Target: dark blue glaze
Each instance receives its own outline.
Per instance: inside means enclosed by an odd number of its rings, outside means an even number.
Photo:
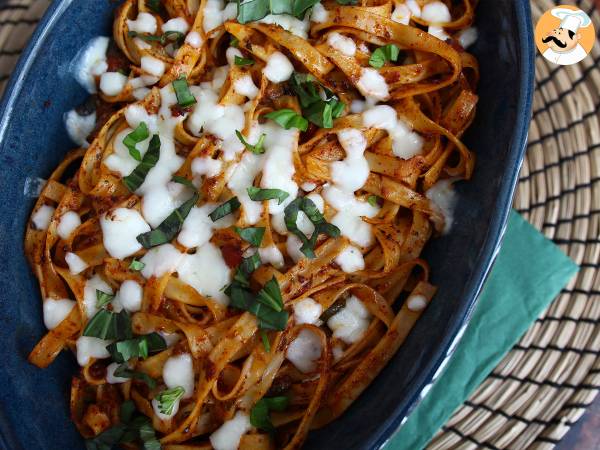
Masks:
[[[452,233],[428,246],[426,256],[431,263],[434,283],[439,284],[439,291],[432,306],[418,323],[406,343],[374,382],[345,415],[329,426],[310,435],[307,449],[357,449],[378,448],[386,441],[417,401],[419,394],[447,355],[458,332],[468,320],[477,295],[493,261],[505,224],[523,155],[529,121],[534,69],[530,11],[526,0],[480,0],[477,22],[480,38],[474,49],[481,63],[480,105],[477,118],[465,140],[478,156],[474,179],[460,187],[460,200]],[[71,146],[63,126],[62,114],[85,100],[86,95],[73,78],[68,66],[84,43],[95,36],[109,34],[114,3],[104,0],[57,0],[50,7],[18,64],[0,108],[0,158],[2,170],[0,196],[2,211],[0,218],[0,253],[5,259],[0,266],[1,295],[0,318],[1,366],[0,403],[0,448],[7,449],[65,450],[83,448],[83,442],[69,419],[68,400],[70,377],[76,369],[73,356],[64,351],[47,370],[36,369],[25,358],[44,332],[38,286],[23,256],[24,229],[34,201],[23,194],[25,179],[30,176],[47,177]]]

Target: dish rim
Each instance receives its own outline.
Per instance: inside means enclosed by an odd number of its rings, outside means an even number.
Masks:
[[[453,354],[462,336],[461,330],[468,325],[478,301],[478,297],[500,249],[511,208],[511,204],[525,152],[533,99],[535,71],[535,50],[533,44],[533,27],[530,5],[526,0],[518,0],[513,3],[515,8],[515,21],[518,31],[519,52],[518,56],[520,85],[515,124],[507,159],[507,165],[514,168],[501,181],[496,203],[503,208],[495,215],[488,228],[487,237],[479,257],[478,271],[474,273],[465,285],[465,297],[469,297],[463,316],[453,324],[453,328],[448,333],[450,339],[436,350],[435,361],[427,373],[422,373],[417,387],[402,407],[393,410],[385,424],[366,442],[367,448],[380,449],[384,447],[402,425],[419,402],[425,389],[436,380],[442,366]],[[0,148],[4,146],[6,130],[13,117],[13,106],[18,99],[24,85],[24,81],[33,63],[38,56],[45,37],[61,18],[63,12],[70,7],[74,0],[55,0],[49,6],[30,38],[9,78],[0,105]],[[0,441],[7,449],[5,429],[0,425]]]

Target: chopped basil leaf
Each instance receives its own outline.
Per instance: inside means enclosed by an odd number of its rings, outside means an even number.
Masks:
[[[323,312],[319,318],[321,320],[326,323],[330,318],[336,314],[342,309],[344,308],[346,304],[346,300],[344,299],[338,299],[337,301],[333,303],[330,307]]]
[[[214,223],[215,222],[223,217],[233,213],[235,211],[242,205],[237,198],[238,197],[233,197],[216,208],[208,215]]]
[[[195,98],[190,91],[187,81],[185,77],[182,77],[173,81],[172,84],[176,94],[178,104],[182,107],[187,107],[192,105],[197,102]]]
[[[104,292],[100,290],[96,289],[96,307],[100,309],[108,304],[113,300],[115,296],[111,294]]]
[[[250,58],[246,58],[240,57],[236,55],[234,58],[234,64],[238,66],[243,66],[252,65],[256,62],[254,60]]]
[[[176,402],[183,397],[185,391],[184,387],[178,386],[177,387],[163,391],[155,397],[157,398],[159,411],[163,414],[168,415],[172,414]]]
[[[265,151],[263,144],[266,137],[266,133],[262,133],[257,143],[253,145],[248,143],[243,136],[240,131],[236,130],[236,134],[238,138],[247,150],[248,150],[255,154],[263,154]]]
[[[199,198],[199,194],[195,192],[192,197],[172,212],[164,221],[160,223],[158,227],[148,232],[138,235],[136,239],[144,248],[148,249],[171,241],[181,229],[185,220],[192,208],[197,202]]]
[[[126,427],[122,424],[117,424],[94,437],[85,441],[86,450],[110,450],[119,443],[121,442],[126,432]]]
[[[385,63],[389,61],[396,62],[399,56],[399,49],[395,44],[389,44],[384,46],[377,48],[372,54],[369,60],[369,63],[372,67],[379,68],[383,67]]]
[[[176,175],[172,176],[172,181],[183,185],[195,191],[196,187],[193,185],[192,181],[184,177]]]
[[[358,0],[336,0],[337,3],[341,5],[356,5],[358,4]]]
[[[251,410],[250,417],[250,421],[251,425],[259,429],[269,432],[275,431],[275,429],[271,421],[270,414],[269,415],[270,410],[283,411],[288,407],[289,402],[289,398],[285,396],[278,396],[280,397],[263,398],[259,400]]]
[[[277,311],[263,304],[255,301],[248,310],[258,318],[258,325],[260,329],[267,329],[281,331],[285,330],[289,317],[288,312],[284,310],[280,311]]]
[[[134,146],[138,143],[143,141],[149,137],[149,132],[147,126],[145,122],[141,122],[135,130],[130,133],[123,139],[123,143],[128,149],[130,154],[134,159],[138,161],[143,161],[139,150]]]
[[[234,276],[234,282],[235,282],[245,287],[249,287],[249,281],[250,275],[262,264],[258,251],[252,255],[246,258],[242,258],[242,261],[238,267]]]
[[[302,131],[306,131],[308,127],[308,121],[303,117],[291,109],[280,109],[282,110],[273,111],[264,115],[264,117],[270,119],[274,121],[278,124],[285,129],[296,128]]]
[[[309,258],[315,258],[314,249],[317,241],[318,235],[322,233],[332,237],[337,237],[341,234],[339,228],[332,224],[326,222],[323,216],[314,203],[307,197],[298,197],[287,206],[284,211],[285,223],[288,230],[294,234],[304,243],[300,249],[303,254]],[[304,212],[315,227],[315,229],[309,240],[297,226],[297,217],[300,210]]]
[[[177,31],[168,31],[159,36],[147,34],[138,33],[134,31],[129,31],[128,36],[133,38],[137,37],[145,41],[150,42],[158,42],[163,46],[169,43],[173,43],[175,49],[179,48],[183,43],[185,39],[185,34]]]
[[[248,242],[252,245],[256,247],[260,247],[265,231],[265,227],[254,227],[244,228],[234,227],[236,233],[244,240]]]
[[[283,301],[279,285],[276,278],[273,276],[265,285],[259,292],[257,296],[257,300],[263,304],[270,307],[274,310],[278,312],[283,311]]]
[[[157,163],[160,157],[160,147],[161,145],[159,135],[154,135],[150,141],[148,149],[141,161],[131,173],[122,180],[126,187],[132,192],[138,189],[143,183],[148,173]]]
[[[150,353],[158,352],[166,349],[167,347],[165,340],[158,333],[154,332],[149,334],[113,343],[107,346],[107,349],[111,355],[112,359],[116,362],[123,363],[133,358],[139,358],[146,359]]]
[[[260,330],[261,339],[266,352],[269,353],[270,353],[270,342],[266,331],[264,330]]]
[[[237,0],[238,4],[238,12],[237,19],[239,23],[244,24],[250,22],[259,20],[270,14],[289,14],[301,20],[304,18],[306,12],[320,0]]]
[[[136,408],[135,403],[131,400],[125,400],[121,405],[119,415],[121,422],[126,423],[130,422],[133,417],[134,412],[135,414]]]
[[[279,189],[265,189],[254,187],[248,187],[247,190],[249,196],[251,200],[256,201],[262,201],[266,200],[277,199],[280,205],[288,196],[289,198],[289,193]]]
[[[146,0],[146,6],[152,11],[156,13],[160,13],[161,5],[160,0]]]
[[[370,195],[367,200],[370,205],[375,207],[379,206],[380,197],[379,197],[375,195]]]
[[[100,309],[88,322],[83,332],[83,336],[93,337],[105,340],[116,340],[128,339],[132,338],[131,319],[126,310],[117,313],[104,309]]]
[[[239,40],[234,35],[231,39],[230,44],[231,47],[237,48],[239,45]]]
[[[145,267],[145,263],[142,262],[137,260],[134,258],[131,262],[129,266],[129,268],[130,270],[139,271],[143,270]]]
[[[127,364],[120,364],[114,372],[114,376],[123,378],[136,379],[143,381],[150,389],[154,389],[156,386],[156,381],[147,374],[142,372],[136,371],[128,367]]]
[[[302,110],[303,116],[313,123],[321,128],[333,128],[333,119],[339,118],[342,114],[344,110],[345,104],[338,99],[333,92],[318,83],[312,75],[308,74],[294,73],[291,78],[290,83],[291,88],[297,94]]]

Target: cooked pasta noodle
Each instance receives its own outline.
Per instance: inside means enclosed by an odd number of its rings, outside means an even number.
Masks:
[[[98,38],[82,70],[100,93],[85,107],[68,114],[72,124],[79,116],[90,134],[53,172],[38,199],[26,231],[25,251],[40,285],[48,331],[28,357],[33,364],[46,368],[64,348],[73,350],[82,369],[71,385],[71,416],[90,448],[108,448],[119,443],[128,448],[199,449],[301,448],[310,429],[324,426],[344,413],[393,356],[435,294],[427,262],[419,257],[429,238],[452,228],[452,182],[471,178],[475,157],[460,140],[475,114],[478,67],[475,58],[464,49],[473,42],[474,0],[383,2],[259,0],[227,4],[220,0],[125,1],[116,11],[112,39]]]

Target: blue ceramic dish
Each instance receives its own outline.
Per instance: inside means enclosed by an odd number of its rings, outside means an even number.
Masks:
[[[451,352],[472,311],[478,293],[495,257],[504,228],[523,155],[529,121],[534,74],[533,44],[529,6],[527,0],[480,0],[477,22],[480,37],[474,50],[481,63],[480,103],[476,120],[466,138],[467,144],[476,152],[478,159],[473,180],[459,187],[460,196],[453,233],[429,244],[426,257],[432,264],[433,282],[440,286],[435,301],[419,322],[404,345],[375,381],[343,417],[324,429],[311,433],[306,449],[369,449],[381,447],[417,402],[419,395]],[[80,48],[93,36],[110,34],[113,2],[93,0],[56,0],[50,7],[18,64],[0,108],[0,155],[3,171],[1,179],[0,253],[7,258],[1,266],[0,353],[2,362],[0,392],[0,448],[15,450],[25,449],[48,450],[83,449],[83,442],[69,419],[68,406],[69,381],[76,368],[73,356],[64,351],[47,370],[40,370],[26,362],[27,355],[44,332],[38,286],[25,260],[22,241],[26,222],[35,200],[26,194],[25,183],[28,177],[47,177],[71,146],[63,125],[62,114],[82,102],[87,95],[76,83],[69,70],[70,63]]]

